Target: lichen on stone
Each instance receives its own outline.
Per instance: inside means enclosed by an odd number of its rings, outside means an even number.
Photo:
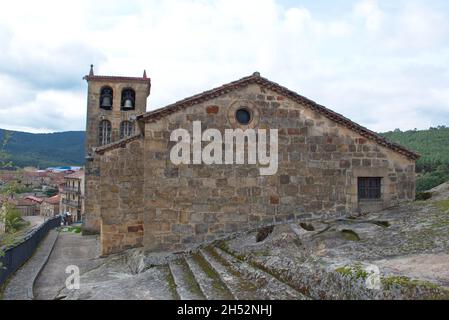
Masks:
[[[335,269],[336,272],[342,274],[343,276],[352,277],[356,279],[365,279],[371,274],[367,271],[366,271],[360,263],[357,263],[353,265],[348,265]]]
[[[434,203],[437,208],[444,212],[449,213],[449,199],[444,199],[446,200],[441,200]]]

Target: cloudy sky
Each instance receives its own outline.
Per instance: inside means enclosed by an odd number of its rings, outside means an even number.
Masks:
[[[330,108],[373,130],[410,129],[449,124],[449,1],[443,0],[303,0],[192,0],[60,1],[0,1],[0,128],[33,132],[85,130],[86,84],[82,79],[93,62],[96,74],[141,76],[144,68],[152,79],[152,92],[149,99],[149,109],[155,109],[188,96],[259,71],[262,75]]]

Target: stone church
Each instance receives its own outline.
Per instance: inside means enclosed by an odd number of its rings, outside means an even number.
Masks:
[[[145,72],[142,77],[95,76],[92,66],[89,75],[84,77],[88,84],[86,158],[86,189],[84,233],[100,233],[102,251],[104,255],[135,247],[143,247],[150,251],[177,251],[238,232],[278,223],[339,216],[352,213],[368,212],[392,206],[401,202],[415,200],[415,162],[419,155],[359,125],[339,114],[255,73],[241,79],[201,93],[156,110],[145,112],[152,82]],[[194,123],[199,121],[204,129],[215,129],[222,133],[229,129],[256,129],[277,129],[277,171],[270,175],[260,175],[260,162],[235,164],[175,163],[170,158],[171,150],[176,143],[171,137],[174,130],[183,129],[191,134]],[[204,147],[209,143],[202,141],[199,146]]]

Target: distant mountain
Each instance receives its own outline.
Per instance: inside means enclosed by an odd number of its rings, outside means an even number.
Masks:
[[[9,160],[11,160],[15,166],[22,167],[30,166],[44,168],[52,166],[71,165],[84,165],[84,153],[85,131],[73,131],[44,134],[35,134],[8,130],[12,135],[6,147],[6,152],[11,156]],[[2,141],[6,130],[0,129],[0,144]]]

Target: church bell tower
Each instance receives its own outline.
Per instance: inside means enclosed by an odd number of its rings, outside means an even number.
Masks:
[[[83,233],[88,234],[100,233],[99,182],[100,172],[99,164],[94,153],[94,149],[126,138],[138,133],[139,129],[135,120],[137,116],[146,112],[147,102],[151,87],[151,80],[144,71],[142,77],[107,76],[94,74],[93,65],[91,65],[89,74],[83,78],[88,84],[85,153],[86,157],[85,184],[85,207]]]

